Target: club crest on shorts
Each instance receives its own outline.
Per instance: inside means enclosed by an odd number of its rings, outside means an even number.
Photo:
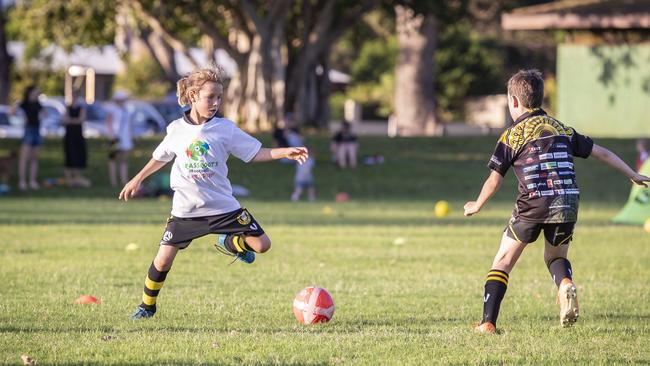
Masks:
[[[251,217],[249,213],[244,209],[239,215],[237,218],[238,223],[242,225],[248,225],[251,221]]]
[[[163,241],[168,241],[172,239],[173,235],[173,233],[169,231],[165,231],[163,235]]]

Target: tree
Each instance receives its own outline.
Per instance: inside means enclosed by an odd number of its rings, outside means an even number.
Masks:
[[[209,60],[214,60],[214,48],[222,48],[237,62],[238,70],[229,83],[226,94],[228,102],[224,104],[224,113],[227,117],[241,121],[246,128],[253,131],[270,127],[271,123],[281,118],[284,101],[284,68],[281,55],[281,47],[284,42],[284,28],[286,19],[292,0],[282,0],[274,1],[271,6],[263,6],[250,0],[221,2],[217,3],[194,0],[161,1],[155,0],[130,0],[129,4],[136,10],[136,14],[173,49],[186,55],[191,62],[196,63],[189,54],[187,38],[183,38],[183,30],[192,29],[197,30],[196,39],[201,39]]]
[[[21,87],[31,84],[36,84],[46,93],[63,94],[63,70],[51,70],[51,58],[54,48],[49,46],[56,45],[69,52],[77,45],[88,46],[102,46],[113,41],[114,35],[114,26],[115,12],[114,3],[110,1],[101,1],[89,2],[84,0],[51,1],[45,0],[20,1],[10,9],[7,24],[7,32],[11,39],[23,41],[25,46],[21,68],[12,70],[13,88],[12,95],[16,96],[22,92]]]
[[[71,51],[74,46],[102,46],[113,42],[115,27],[115,4],[111,1],[102,1],[70,0],[64,1],[32,0],[20,2],[11,9],[9,27],[15,38],[25,42],[26,50],[25,58],[30,59],[38,56],[47,51],[49,45],[57,45],[67,51]]]
[[[8,104],[9,100],[10,84],[10,66],[12,61],[7,49],[7,39],[5,27],[6,23],[6,16],[4,7],[0,1],[0,104]]]
[[[380,1],[371,0],[361,1],[318,1],[314,2],[306,0],[300,3],[300,8],[296,8],[291,19],[290,33],[287,42],[287,46],[289,57],[287,76],[286,110],[293,112],[296,120],[303,123],[321,127],[326,126],[329,120],[329,106],[328,102],[330,89],[329,76],[329,69],[330,55],[333,45],[345,31],[357,23],[366,12],[379,5]]]
[[[398,128],[398,133],[403,136],[434,135],[436,126],[434,86],[433,60],[436,44],[437,21],[433,13],[429,12],[419,14],[412,8],[402,5],[395,5],[397,40],[399,49],[395,69],[395,101],[394,118]]]
[[[227,90],[224,113],[227,117],[239,120],[249,130],[265,129],[278,120],[288,111],[293,111],[297,121],[320,125],[324,125],[328,116],[327,98],[329,93],[328,63],[331,46],[344,30],[353,25],[360,15],[380,0],[353,1],[349,0],[328,1],[324,0],[279,0],[271,2],[271,6],[261,1],[247,0],[216,3],[196,0],[161,1],[157,0],[129,0],[138,15],[174,49],[187,54],[187,45],[179,35],[179,30],[190,28],[198,30],[198,37],[211,59],[215,48],[222,48],[237,62],[238,70],[231,80]]]

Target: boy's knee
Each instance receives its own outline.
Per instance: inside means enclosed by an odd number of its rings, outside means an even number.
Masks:
[[[167,271],[171,269],[173,262],[173,258],[163,257],[157,256],[154,260],[154,264],[157,270],[162,272],[163,271]]]
[[[265,236],[261,238],[260,243],[259,251],[260,253],[264,253],[271,249],[271,241],[269,237],[267,236]]]

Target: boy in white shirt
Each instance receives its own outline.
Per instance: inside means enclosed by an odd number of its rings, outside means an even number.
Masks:
[[[264,253],[270,249],[271,241],[250,213],[233,197],[226,162],[230,154],[246,162],[258,162],[286,158],[303,163],[308,157],[307,149],[303,147],[264,149],[258,140],[242,131],[232,121],[215,116],[220,106],[223,93],[223,70],[217,67],[209,67],[192,72],[177,82],[177,93],[180,105],[191,105],[191,109],[181,118],[171,123],[167,128],[167,135],[153,153],[153,157],[137,175],[125,185],[118,198],[128,200],[137,192],[143,180],[175,158],[170,181],[174,193],[172,211],[161,240],[159,250],[149,269],[144,288],[142,303],[130,318],[137,319],[152,317],[156,311],[156,299],[178,251],[188,247],[192,240],[210,234],[217,234],[217,249],[245,263],[252,263],[255,259],[255,253]]]

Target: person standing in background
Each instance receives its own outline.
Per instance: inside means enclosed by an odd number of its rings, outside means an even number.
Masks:
[[[106,120],[108,133],[111,139],[111,144],[109,150],[109,157],[108,164],[110,185],[115,188],[118,184],[117,179],[117,172],[119,167],[120,184],[124,185],[129,181],[128,168],[128,156],[129,152],[133,147],[133,127],[130,120],[130,114],[126,107],[126,103],[128,99],[128,94],[123,91],[116,91],[113,97],[115,104],[110,110]]]
[[[66,115],[64,116],[65,132],[63,143],[65,160],[64,169],[64,174],[67,185],[73,187],[88,187],[91,185],[89,180],[82,176],[82,172],[87,166],[87,148],[85,139],[83,135],[83,123],[86,119],[86,112],[78,96],[74,96],[71,104],[66,106]]]
[[[40,91],[35,85],[30,85],[24,91],[23,99],[18,107],[24,111],[26,118],[26,124],[19,156],[19,179],[18,186],[20,190],[24,191],[29,188],[35,190],[40,188],[37,177],[39,164],[38,160],[41,146],[43,143],[43,139],[40,133],[40,122],[43,117],[43,110],[38,98]],[[27,169],[29,165],[29,184],[27,181]]]

